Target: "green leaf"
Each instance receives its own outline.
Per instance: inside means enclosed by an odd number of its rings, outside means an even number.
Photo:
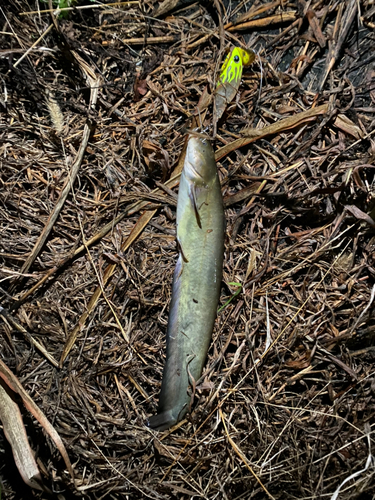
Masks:
[[[76,0],[53,0],[53,6],[57,9],[63,9],[71,7],[76,3]],[[59,18],[67,18],[69,15],[70,11],[63,11],[59,14]],[[40,0],[41,3],[48,3],[48,0]]]
[[[238,295],[239,295],[242,290],[242,285],[241,283],[233,282],[229,282],[228,285],[233,286],[237,286],[238,288],[238,290],[229,298],[225,304],[218,309],[218,313],[222,310]]]

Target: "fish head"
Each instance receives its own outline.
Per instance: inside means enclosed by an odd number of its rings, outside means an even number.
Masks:
[[[216,177],[216,164],[213,149],[211,143],[207,140],[203,140],[199,137],[191,136],[188,141],[186,152],[184,167],[184,170],[186,178],[197,186],[206,186]]]

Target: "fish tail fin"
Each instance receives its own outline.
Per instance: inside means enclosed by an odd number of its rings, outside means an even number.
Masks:
[[[167,429],[173,426],[177,422],[178,416],[174,416],[173,410],[167,410],[149,418],[148,423],[149,427],[155,430],[162,431]]]

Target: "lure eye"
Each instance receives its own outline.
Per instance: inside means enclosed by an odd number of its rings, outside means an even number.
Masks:
[[[233,59],[234,61],[234,62],[238,63],[240,59],[238,55],[235,55]]]

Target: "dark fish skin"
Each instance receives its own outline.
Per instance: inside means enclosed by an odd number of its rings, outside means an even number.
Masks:
[[[179,258],[175,269],[167,333],[167,350],[158,410],[158,414],[149,419],[149,427],[160,431],[167,429],[182,419],[189,409],[193,384],[201,376],[212,334],[220,293],[224,248],[225,218],[220,184],[211,143],[192,136],[188,142],[185,160],[180,182],[177,207],[177,237],[179,249]]]

